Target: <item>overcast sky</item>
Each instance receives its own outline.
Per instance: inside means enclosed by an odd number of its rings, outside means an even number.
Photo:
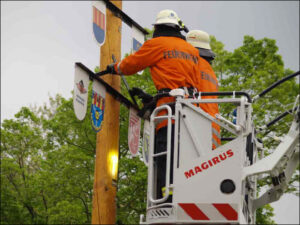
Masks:
[[[92,35],[92,14],[91,1],[65,1],[18,1],[1,1],[1,120],[11,118],[22,106],[41,105],[48,100],[48,95],[53,96],[58,93],[67,98],[71,97],[71,92],[73,88],[74,62],[81,62],[92,69],[99,64],[100,51]],[[220,41],[225,44],[225,49],[231,51],[242,45],[244,35],[250,35],[258,39],[266,37],[275,39],[279,48],[279,52],[282,56],[286,67],[296,71],[299,70],[299,1],[208,1],[123,1],[123,11],[135,20],[142,26],[150,28],[155,19],[156,14],[163,9],[174,9],[189,29],[201,29],[213,35]],[[285,197],[275,204],[276,222],[281,223],[299,223],[299,208],[298,197]],[[122,55],[130,51],[130,43],[131,29],[123,23],[122,34]]]

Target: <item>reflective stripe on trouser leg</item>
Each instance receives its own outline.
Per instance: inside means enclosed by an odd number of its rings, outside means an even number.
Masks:
[[[217,141],[213,138],[212,137],[213,149],[214,149],[220,146]]]
[[[212,127],[212,139],[213,149],[214,149],[220,146],[221,144],[221,136],[219,131],[214,127]]]
[[[217,135],[215,136],[219,139],[221,139],[221,137],[220,132],[213,127],[212,128],[212,134]]]

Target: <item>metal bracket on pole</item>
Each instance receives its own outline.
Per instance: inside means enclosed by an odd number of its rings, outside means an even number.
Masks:
[[[111,2],[112,1],[107,0],[103,0],[106,4],[106,6],[115,16],[119,18],[130,27],[134,26],[135,27],[139,30],[145,35],[146,35],[150,34],[136,22],[126,14],[120,9]]]
[[[103,80],[96,75],[98,74],[93,73],[91,70],[81,63],[80,62],[76,62],[75,64],[85,71],[90,78],[91,79],[95,79],[101,83],[106,89],[106,91],[121,103],[128,108],[132,107],[138,111],[139,111],[137,105],[135,105],[119,92],[108,84]]]
[[[130,88],[128,84],[128,83],[123,75],[121,75],[122,80],[125,85],[126,88],[131,98],[136,106],[138,107],[138,105],[134,97],[130,92]],[[117,60],[116,59],[113,53],[112,55],[112,59],[115,64]]]

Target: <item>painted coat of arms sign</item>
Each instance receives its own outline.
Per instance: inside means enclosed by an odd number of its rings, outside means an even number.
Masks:
[[[106,28],[106,6],[104,2],[102,1],[94,1],[92,6],[93,12],[93,30],[94,36],[97,42],[100,46],[104,44],[105,40]]]
[[[94,82],[93,84],[92,97],[91,112],[91,116],[92,126],[95,132],[99,132],[101,130],[103,123],[104,118],[105,100],[105,88],[98,82]]]

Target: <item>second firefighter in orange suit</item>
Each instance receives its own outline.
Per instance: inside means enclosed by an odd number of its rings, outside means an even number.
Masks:
[[[199,92],[218,92],[218,81],[216,76],[210,64],[213,60],[215,56],[213,52],[211,51],[209,35],[206,32],[198,30],[193,30],[188,33],[186,38],[189,43],[198,49],[200,57],[199,61],[200,71],[199,78],[199,82],[196,86]],[[213,122],[212,125],[212,149],[217,148],[221,143],[220,126]],[[203,103],[199,105],[203,110],[215,118],[215,115],[219,113],[218,104],[216,103]],[[202,96],[201,99],[206,99],[208,98],[213,99],[217,98],[217,96]]]

